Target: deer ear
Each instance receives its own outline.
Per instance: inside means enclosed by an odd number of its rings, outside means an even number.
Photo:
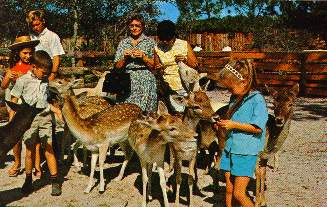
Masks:
[[[84,92],[77,94],[76,97],[77,99],[87,96],[87,91],[84,91]]]
[[[299,84],[298,83],[293,86],[292,87],[290,90],[290,92],[293,96],[294,98],[298,95],[299,91]]]
[[[275,97],[278,92],[278,91],[273,88],[269,88],[265,83],[265,86],[268,92],[271,96]]]
[[[208,79],[208,80],[201,88],[204,92],[208,90],[208,87],[210,83],[210,79]]]
[[[178,105],[187,106],[188,102],[186,97],[181,96],[177,95],[171,95],[171,97]],[[188,93],[190,94],[193,92]]]
[[[167,114],[168,114],[168,110],[165,104],[161,101],[159,101],[158,106],[158,110],[157,111],[158,115]]]

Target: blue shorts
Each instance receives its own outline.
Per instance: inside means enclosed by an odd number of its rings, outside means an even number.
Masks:
[[[234,176],[244,176],[253,178],[254,176],[256,166],[257,156],[258,155],[245,155],[235,154],[228,152],[224,150],[222,154],[221,162],[219,167],[223,170],[228,171]]]

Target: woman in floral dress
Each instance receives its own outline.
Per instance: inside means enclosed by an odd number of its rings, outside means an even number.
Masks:
[[[153,67],[154,62],[153,55],[155,44],[154,40],[148,37],[143,34],[144,28],[144,23],[142,18],[138,16],[133,16],[128,23],[130,36],[124,39],[119,43],[114,60],[116,69],[124,70],[130,74],[131,82],[131,92],[129,96],[125,99],[120,101],[127,103],[133,103],[139,105],[143,111],[151,112],[156,111],[157,107],[157,92],[156,81],[155,76],[151,73],[149,69]]]

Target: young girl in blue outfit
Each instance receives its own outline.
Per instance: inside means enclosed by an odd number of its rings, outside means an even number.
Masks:
[[[246,193],[246,189],[251,177],[254,175],[258,153],[263,150],[266,132],[265,128],[268,117],[268,113],[264,97],[255,89],[256,84],[255,71],[250,61],[246,60],[240,60],[236,61],[232,60],[220,72],[218,81],[232,93],[227,114],[227,119],[222,119],[216,122],[215,127],[221,127],[227,131],[226,141],[220,164],[221,169],[225,171],[226,185],[226,207],[233,207],[237,201],[242,207],[253,207],[253,203]]]

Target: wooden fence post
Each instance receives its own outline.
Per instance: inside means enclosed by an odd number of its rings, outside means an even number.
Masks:
[[[300,73],[299,90],[300,90],[299,93],[303,95],[308,95],[305,93],[307,93],[305,89],[306,77],[305,65],[306,63],[306,56],[304,52],[299,52],[300,54],[299,53],[300,59]]]

